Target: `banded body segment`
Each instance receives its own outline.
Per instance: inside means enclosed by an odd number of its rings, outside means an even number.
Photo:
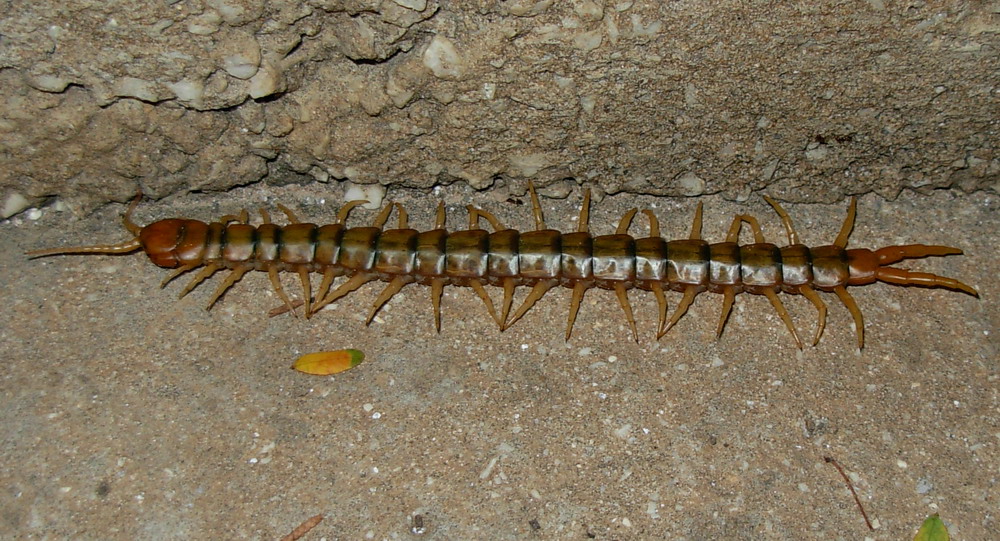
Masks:
[[[782,284],[782,264],[780,251],[777,246],[769,243],[756,243],[739,247],[739,259],[741,280],[744,292],[762,294],[764,289],[772,290]]]
[[[811,286],[824,291],[831,291],[846,284],[850,276],[850,272],[845,250],[841,247],[829,245],[814,248],[810,250],[812,281]]]
[[[682,291],[692,286],[699,291],[705,291],[709,286],[711,258],[709,245],[706,241],[698,239],[683,239],[667,241],[667,258],[666,262],[667,274],[667,284],[671,290]]]
[[[593,238],[592,253],[592,263],[594,280],[599,288],[614,289],[617,284],[622,284],[626,287],[631,288],[635,282],[636,274],[635,240],[627,234],[617,234],[600,236]]]

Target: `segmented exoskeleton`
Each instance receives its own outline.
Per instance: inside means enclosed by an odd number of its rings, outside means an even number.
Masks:
[[[524,232],[506,228],[489,212],[469,205],[469,229],[451,232],[445,229],[445,206],[439,205],[434,229],[422,232],[409,228],[407,214],[399,204],[385,206],[371,227],[348,227],[345,223],[352,208],[364,202],[350,202],[341,209],[334,224],[320,226],[301,222],[291,210],[279,205],[292,224],[278,227],[261,208],[263,224],[250,225],[247,211],[209,223],[186,219],[164,219],[141,228],[130,220],[139,197],[123,215],[124,226],[135,238],[118,244],[41,250],[27,253],[34,257],[62,254],[126,254],[142,249],[157,266],[176,269],[160,286],[189,271],[201,268],[181,292],[182,297],[222,268],[231,271],[211,296],[208,309],[249,270],[265,271],[284,306],[271,311],[273,316],[303,304],[306,318],[374,279],[389,283],[373,303],[368,319],[369,324],[381,306],[406,285],[416,283],[430,286],[436,329],[440,331],[440,300],[445,285],[472,287],[502,331],[517,321],[550,289],[560,284],[573,290],[565,338],[569,339],[584,292],[595,287],[614,290],[627,319],[634,339],[639,339],[627,291],[636,288],[653,292],[659,306],[658,340],[682,318],[698,294],[708,291],[725,295],[716,333],[721,336],[736,295],[743,292],[766,296],[786,325],[799,348],[803,345],[778,292],[804,295],[818,310],[818,323],[812,345],[817,344],[825,327],[827,307],[816,290],[835,293],[855,319],[858,348],[864,347],[863,316],[846,287],[881,281],[898,285],[948,288],[979,297],[975,289],[955,279],[888,266],[905,259],[961,254],[961,249],[943,246],[913,245],[892,246],[876,250],[846,248],[856,215],[856,200],[852,199],[845,221],[833,244],[812,248],[801,244],[788,214],[776,201],[764,196],[782,220],[790,244],[780,247],[766,242],[756,218],[748,215],[735,216],[725,241],[711,244],[701,239],[702,206],[699,202],[688,239],[663,240],[653,211],[642,210],[649,222],[649,236],[632,238],[627,231],[638,209],[631,209],[621,220],[615,234],[592,236],[588,230],[590,192],[586,190],[576,232],[564,233],[546,227],[534,187],[530,186],[536,230]],[[278,272],[294,271],[302,282],[302,301],[294,303],[282,289]],[[498,312],[485,286],[502,286],[505,298]],[[516,287],[529,285],[532,289],[518,309],[511,312]],[[756,241],[751,245],[737,244],[743,223],[751,226]],[[668,319],[666,289],[684,294]],[[395,205],[398,210],[398,228],[382,229]],[[317,296],[312,295],[310,273],[323,274]],[[493,233],[479,227],[480,218],[490,222]],[[331,291],[334,280],[341,275],[347,280]]]

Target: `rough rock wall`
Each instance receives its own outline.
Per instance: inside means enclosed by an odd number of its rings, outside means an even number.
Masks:
[[[783,199],[821,202],[871,190],[891,199],[901,190],[952,187],[968,191],[1000,188],[998,129],[1000,90],[1000,1],[751,2],[731,0],[626,1],[434,0],[165,0],[154,2],[40,0],[6,3],[0,23],[0,189],[4,218],[56,195],[80,213],[109,200],[125,201],[139,188],[155,198],[186,190],[219,190],[264,180],[269,183],[350,181],[425,187],[462,180],[477,188],[530,177],[556,197],[583,181],[603,191],[687,195],[721,192],[736,199],[763,188]]]

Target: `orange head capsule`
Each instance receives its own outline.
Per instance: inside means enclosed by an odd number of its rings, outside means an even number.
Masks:
[[[173,268],[183,265],[199,264],[202,258],[206,240],[207,225],[200,221],[181,219],[165,219],[153,223],[143,228],[138,235],[143,249],[153,263],[161,267]]]

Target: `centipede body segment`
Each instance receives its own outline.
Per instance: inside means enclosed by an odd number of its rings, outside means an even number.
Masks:
[[[434,228],[423,232],[409,227],[406,211],[398,204],[388,204],[368,227],[349,227],[345,222],[358,201],[344,205],[331,225],[304,224],[291,210],[279,205],[290,223],[282,227],[273,223],[267,211],[261,209],[262,224],[251,225],[246,210],[211,223],[172,217],[141,227],[130,221],[138,196],[122,218],[133,239],[115,244],[28,251],[34,257],[68,254],[124,254],[142,250],[158,266],[175,269],[162,283],[162,287],[184,273],[197,271],[181,292],[181,297],[221,270],[230,271],[209,299],[209,309],[249,271],[265,271],[282,304],[272,315],[302,307],[306,318],[371,281],[388,282],[371,307],[368,322],[389,299],[410,283],[429,286],[437,331],[441,325],[441,295],[447,284],[473,288],[502,332],[519,320],[551,289],[559,285],[573,289],[565,337],[569,340],[584,293],[595,287],[614,291],[635,340],[639,339],[628,291],[638,289],[653,292],[658,304],[658,341],[681,319],[698,295],[706,291],[723,295],[723,307],[716,328],[720,337],[738,293],[766,296],[801,349],[803,343],[778,293],[804,296],[817,309],[818,323],[811,343],[816,346],[826,325],[827,305],[818,292],[834,292],[855,320],[858,348],[864,347],[863,315],[847,288],[881,281],[897,285],[946,288],[978,296],[975,289],[955,279],[890,266],[905,259],[962,254],[959,248],[914,244],[874,249],[846,249],[857,211],[853,198],[841,230],[832,244],[811,248],[801,244],[790,217],[774,199],[764,198],[781,218],[789,244],[781,247],[767,242],[755,216],[735,215],[724,242],[710,243],[701,238],[702,204],[698,204],[689,236],[671,241],[661,237],[657,216],[650,210],[642,210],[650,231],[647,236],[633,237],[628,232],[638,210],[634,208],[623,216],[614,235],[594,235],[589,232],[589,190],[585,194],[576,232],[564,233],[546,227],[534,187],[530,186],[535,221],[534,231],[508,229],[490,212],[469,205],[469,228],[457,231],[446,230],[444,205],[439,205]],[[293,301],[284,290],[278,275],[282,272],[296,273],[302,285],[301,301]],[[504,300],[497,310],[486,287],[502,287]],[[520,306],[513,309],[515,289],[524,286],[532,288]],[[742,226],[749,225],[755,241],[745,246],[738,243]],[[668,290],[682,295],[668,318]],[[384,229],[394,207],[398,210],[398,227]],[[321,274],[320,286],[314,296],[310,275]],[[332,287],[339,276],[345,279],[336,287]],[[483,219],[493,231],[482,228]]]

